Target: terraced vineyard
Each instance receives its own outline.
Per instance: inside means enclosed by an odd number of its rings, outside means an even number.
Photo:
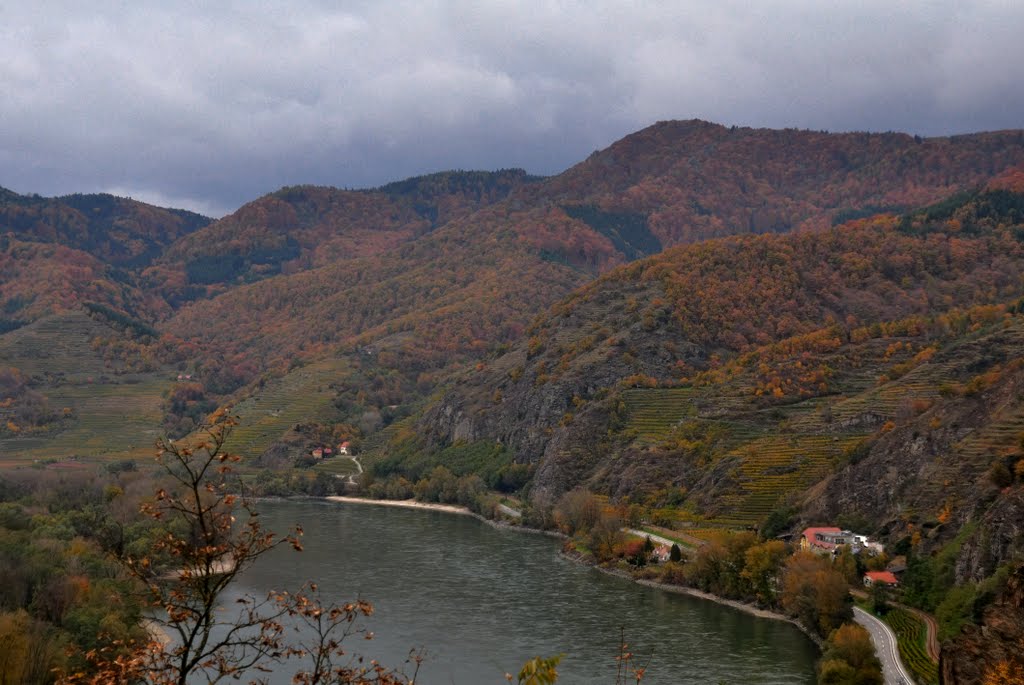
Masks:
[[[1003,409],[1000,417],[964,439],[958,447],[960,455],[968,458],[973,462],[986,464],[1008,448],[1018,446],[1024,433],[1024,404],[1017,404]]]
[[[392,423],[385,427],[381,430],[367,437],[363,442],[361,448],[360,459],[365,468],[368,463],[381,454],[382,451],[392,438],[404,427],[410,426],[414,424],[414,419],[410,417]]]
[[[722,514],[711,520],[717,524],[738,527],[756,526],[790,494],[800,491],[825,475],[849,448],[861,440],[863,436],[851,435],[841,437],[812,434],[808,435],[781,435],[764,437],[748,443],[725,456],[739,459],[739,489],[721,498]]]
[[[96,459],[139,458],[152,456],[162,420],[162,397],[171,385],[171,374],[158,372],[135,374],[120,373],[106,364],[101,350],[93,349],[93,339],[120,335],[106,325],[91,318],[83,311],[75,311],[47,317],[0,336],[0,363],[14,367],[33,379],[32,388],[44,394],[53,412],[70,415],[48,432],[0,439],[0,463],[11,465],[46,459],[61,459],[73,456]]]
[[[160,432],[162,417],[162,395],[173,383],[164,375],[152,374],[121,379],[118,383],[71,383],[45,389],[51,404],[55,409],[71,408],[74,418],[66,429],[54,435],[20,437],[0,440],[0,462],[7,464],[24,463],[31,460],[75,456],[104,459],[147,458],[154,454],[154,443]]]
[[[627,430],[636,430],[636,442],[641,445],[655,445],[666,439],[674,428],[692,412],[690,400],[694,392],[692,388],[654,388],[650,389],[631,389],[623,393],[628,414]]]
[[[85,380],[90,377],[96,378],[112,371],[105,366],[102,356],[92,349],[91,342],[95,337],[112,335],[112,330],[103,324],[95,321],[83,312],[71,312],[63,314],[50,316],[0,336],[0,358],[4,365],[14,366],[27,375],[62,374],[69,380]]]
[[[903,406],[915,400],[935,400],[939,395],[939,389],[943,382],[954,375],[956,368],[954,362],[925,363],[912,370],[904,376],[861,394],[846,401],[840,402],[833,406],[833,419],[840,422],[852,420],[858,415],[870,412],[878,415],[887,420],[894,418]]]
[[[721,535],[724,531],[732,530],[732,526],[704,526],[681,529],[683,533],[688,536],[703,541],[711,540],[714,536]]]
[[[248,458],[255,458],[264,452],[285,432],[298,423],[315,421],[330,422],[336,417],[336,411],[332,404],[335,394],[330,385],[348,374],[348,366],[341,360],[325,360],[292,371],[281,378],[272,380],[260,391],[235,406],[235,411],[241,420],[225,448]]]
[[[922,363],[901,377],[836,404],[832,408],[834,421],[847,421],[862,413],[873,412],[887,419],[895,417],[900,409],[912,400],[934,400],[939,397],[942,385],[966,375],[972,363],[983,362],[988,356],[992,344],[1018,350],[1024,347],[1024,324],[1018,318],[1009,323],[997,325],[970,335],[955,344],[940,351],[932,361]],[[994,428],[991,437],[997,437],[1001,430],[1011,431],[1024,422],[1017,423],[1014,417],[1009,417],[1009,423]],[[984,447],[985,439],[979,443]]]
[[[883,617],[896,634],[901,660],[913,673],[918,682],[924,685],[938,684],[938,665],[929,658],[925,647],[927,630],[923,622],[911,613],[902,609],[892,609]]]

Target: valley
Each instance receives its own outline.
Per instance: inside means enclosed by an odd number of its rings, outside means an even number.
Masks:
[[[0,466],[18,478],[148,470],[158,437],[199,441],[207,414],[225,405],[239,418],[225,449],[239,455],[239,487],[261,496],[353,494],[455,503],[489,515],[514,502],[527,526],[560,530],[600,563],[632,564],[626,540],[599,551],[602,515],[712,549],[793,539],[808,526],[832,524],[878,536],[904,577],[906,603],[939,616],[945,664],[959,662],[958,628],[980,622],[1024,553],[1020,522],[1024,510],[1024,134],[1008,131],[943,138],[727,127],[700,121],[662,122],[628,136],[558,175],[538,178],[520,170],[436,173],[361,191],[294,185],[255,199],[220,221],[102,194],[46,198],[0,193]],[[580,501],[602,513],[578,529],[565,518]],[[757,589],[729,590],[750,601]],[[357,458],[334,456],[343,443]]]

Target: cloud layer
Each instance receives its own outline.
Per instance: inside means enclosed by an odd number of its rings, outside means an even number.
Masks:
[[[219,215],[282,185],[313,183],[360,188],[438,169],[524,167],[534,173],[555,173],[627,133],[662,119],[701,118],[728,124],[837,130],[901,130],[928,135],[1024,127],[1024,4],[1016,2],[742,2],[727,0],[655,3],[547,2],[276,2],[170,3],[141,1],[8,3],[0,11],[0,186],[48,195],[103,190]]]

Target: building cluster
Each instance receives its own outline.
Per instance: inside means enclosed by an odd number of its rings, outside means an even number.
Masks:
[[[336,449],[329,446],[322,446],[314,448],[311,452],[313,459],[319,460],[336,456],[351,456],[352,453],[350,441],[344,441],[337,445]]]
[[[878,555],[884,553],[884,547],[881,543],[871,540],[866,536],[836,527],[811,527],[804,530],[800,539],[800,546],[802,550],[835,556],[839,554],[842,547],[848,547],[853,554],[866,554],[870,556]],[[896,586],[900,583],[893,569],[884,571],[871,571],[866,573],[863,578],[864,585],[870,587],[879,584]]]

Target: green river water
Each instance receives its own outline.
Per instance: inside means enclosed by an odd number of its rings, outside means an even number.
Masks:
[[[265,527],[281,532],[298,523],[305,529],[304,553],[280,549],[246,573],[236,591],[263,595],[268,589],[293,589],[310,579],[319,584],[325,599],[338,602],[359,597],[373,602],[375,613],[365,624],[376,634],[372,641],[354,640],[353,648],[388,665],[401,665],[412,647],[427,651],[417,682],[426,685],[501,685],[506,672],[514,673],[532,656],[564,653],[559,684],[614,684],[618,640],[623,628],[632,652],[651,658],[644,685],[687,683],[813,684],[816,651],[809,639],[789,623],[758,618],[718,604],[641,586],[561,557],[559,541],[546,536],[492,527],[473,518],[441,512],[313,501],[267,501],[259,504]],[[270,680],[283,685],[291,679],[281,673]]]

